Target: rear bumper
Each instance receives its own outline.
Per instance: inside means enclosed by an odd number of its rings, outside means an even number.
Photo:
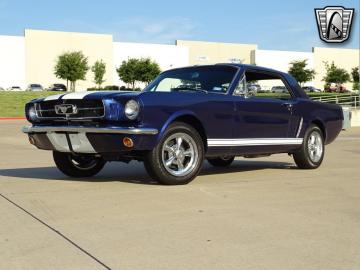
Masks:
[[[142,128],[120,127],[110,127],[104,128],[76,126],[24,126],[21,130],[25,133],[36,133],[57,132],[84,133],[88,133],[123,134],[135,134],[150,135],[154,135],[158,134],[158,130],[150,128]]]
[[[150,128],[138,128],[116,127],[99,128],[76,126],[25,126],[22,131],[28,135],[31,143],[40,149],[47,150],[51,150],[63,152],[84,153],[90,154],[99,153],[120,153],[137,150],[151,150],[156,142],[158,131],[159,130]],[[124,137],[129,138],[133,141],[133,147],[125,147],[123,141]]]

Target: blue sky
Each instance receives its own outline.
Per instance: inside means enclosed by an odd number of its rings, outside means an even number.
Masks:
[[[261,49],[291,50],[310,51],[313,46],[329,47],[359,48],[359,33],[360,17],[359,0],[333,1],[307,0],[268,1],[262,0],[223,0],[219,1],[187,0],[175,1],[153,0],[149,1],[132,0],[128,1],[116,0],[93,1],[87,0],[65,0],[59,1],[31,0],[0,0],[0,35],[23,35],[24,28],[35,29],[114,34],[114,41],[142,42],[174,44],[175,39],[181,39],[258,44]],[[356,12],[352,28],[351,39],[340,45],[329,45],[319,40],[314,13],[314,8],[320,8],[329,5],[342,5],[349,8],[355,8]]]

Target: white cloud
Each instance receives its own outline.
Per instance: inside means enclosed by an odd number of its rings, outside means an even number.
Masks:
[[[196,26],[190,19],[182,17],[176,17],[172,18],[165,18],[161,19],[153,18],[152,19],[146,18],[135,18],[119,21],[111,26],[112,31],[108,27],[107,32],[110,30],[114,35],[115,40],[133,42],[165,43],[173,43],[175,39],[185,39],[194,37]]]

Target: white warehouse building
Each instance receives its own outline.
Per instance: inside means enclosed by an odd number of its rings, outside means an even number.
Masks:
[[[119,78],[116,69],[121,65],[122,61],[132,58],[148,57],[157,62],[162,70],[190,65],[218,63],[239,61],[246,64],[254,64],[287,72],[292,61],[297,60],[307,60],[308,68],[315,69],[316,75],[314,81],[306,84],[322,88],[324,83],[322,79],[325,74],[324,61],[331,61],[350,72],[352,68],[359,66],[359,49],[312,48],[312,52],[302,52],[267,50],[258,49],[258,44],[244,44],[213,42],[176,40],[176,45],[117,42],[113,41],[113,35],[33,30],[26,29],[23,37],[19,36],[0,36],[0,87],[5,88],[13,86],[19,86],[24,90],[28,84],[37,83],[46,87],[54,83],[66,83],[54,76],[54,68],[58,55],[68,51],[81,51],[86,55],[90,66],[100,59],[104,61],[107,66],[104,85],[124,85]],[[89,71],[86,76],[86,80],[77,82],[77,90],[84,90],[95,85],[93,81],[93,74]],[[346,86],[351,89],[351,82]]]

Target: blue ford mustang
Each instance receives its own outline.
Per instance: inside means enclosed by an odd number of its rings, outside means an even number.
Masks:
[[[341,131],[343,116],[341,108],[336,105],[320,103],[310,100],[293,77],[285,73],[256,66],[232,64],[216,64],[218,65],[197,66],[174,69],[162,73],[141,92],[94,92],[62,94],[34,100],[25,105],[26,118],[33,124],[22,129],[29,137],[29,141],[39,149],[52,150],[55,163],[59,170],[70,177],[89,177],[98,173],[107,161],[119,161],[128,162],[132,160],[143,161],[146,169],[151,177],[164,184],[186,184],[197,176],[205,158],[214,166],[229,166],[236,156],[254,157],[279,153],[288,153],[292,155],[298,168],[309,169],[317,168],[323,161],[325,145],[331,143]]]

